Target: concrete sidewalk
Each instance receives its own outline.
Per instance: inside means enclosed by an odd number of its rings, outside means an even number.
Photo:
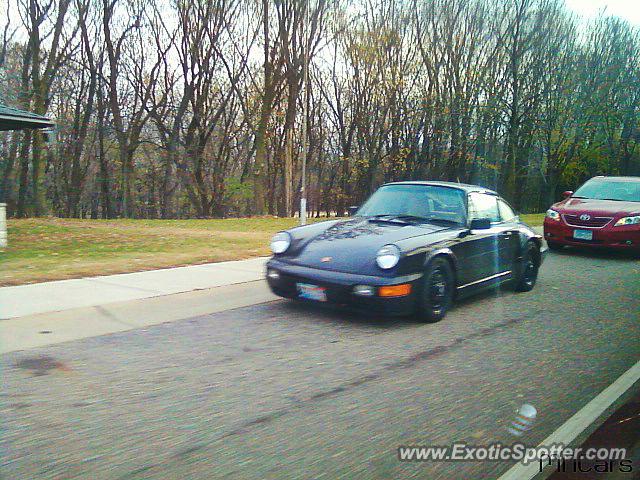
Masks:
[[[24,316],[107,304],[111,303],[142,299],[229,285],[259,280],[263,278],[267,256],[245,260],[215,263],[114,275],[93,277],[0,288],[0,320]]]

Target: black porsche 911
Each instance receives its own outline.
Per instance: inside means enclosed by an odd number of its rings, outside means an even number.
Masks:
[[[298,227],[277,233],[270,242],[274,256],[267,262],[267,281],[272,291],[281,297],[339,304],[377,314],[394,315],[416,314],[422,321],[433,322],[442,319],[454,300],[488,288],[508,283],[517,291],[529,291],[534,287],[547,247],[541,236],[521,221],[508,204],[493,191],[477,186],[443,182],[418,181],[391,183],[381,186],[351,218],[324,222]]]

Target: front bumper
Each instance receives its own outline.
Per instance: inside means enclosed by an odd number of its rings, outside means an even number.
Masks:
[[[274,294],[287,298],[299,298],[297,283],[304,283],[316,285],[325,288],[327,303],[369,313],[392,316],[412,315],[415,311],[417,294],[421,285],[422,273],[395,277],[386,277],[362,275],[325,270],[290,264],[273,258],[267,262],[267,269],[276,270],[279,274],[279,278],[275,279],[267,276],[268,285]],[[405,296],[395,297],[381,297],[377,295],[378,287],[405,284],[411,284],[411,293]],[[352,288],[356,285],[365,285],[375,287],[376,295],[368,297],[355,295]],[[322,304],[326,303],[310,300],[305,301]]]
[[[556,221],[545,218],[544,225],[544,239],[548,242],[563,245],[577,246],[632,251],[640,251],[640,229],[637,225],[616,227],[609,225],[603,228],[594,228],[570,226],[565,223],[564,220]],[[578,240],[573,237],[575,229],[589,230],[593,232],[593,240]]]

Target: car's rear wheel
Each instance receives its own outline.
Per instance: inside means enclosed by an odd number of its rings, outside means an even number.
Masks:
[[[527,292],[533,289],[537,280],[540,263],[539,259],[540,257],[539,250],[536,244],[532,242],[528,242],[525,249],[519,274],[514,285],[514,289],[519,292]]]
[[[450,263],[445,258],[437,257],[431,261],[425,271],[423,281],[421,294],[419,300],[417,315],[420,321],[431,323],[437,322],[444,318],[452,303],[455,285],[454,277],[454,273]]]

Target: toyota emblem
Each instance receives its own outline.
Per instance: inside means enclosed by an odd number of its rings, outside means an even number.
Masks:
[[[330,262],[332,259],[332,257],[328,256],[327,257],[323,257],[321,258],[321,262],[326,263],[326,262]]]
[[[583,221],[589,221],[591,218],[592,217],[588,214],[583,214],[578,218]]]

